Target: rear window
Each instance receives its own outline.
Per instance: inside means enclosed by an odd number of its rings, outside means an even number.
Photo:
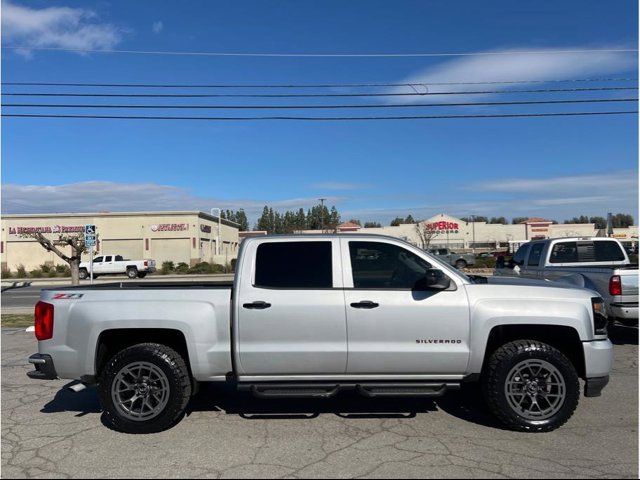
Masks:
[[[538,266],[540,262],[542,251],[544,247],[544,243],[536,243],[531,247],[531,251],[527,262],[528,266]]]
[[[577,242],[559,242],[554,245],[550,256],[549,263],[574,263],[578,262],[578,251]]]
[[[313,241],[311,242],[280,242],[262,243],[257,247],[255,282],[255,287],[304,289],[319,288],[329,288],[333,287],[332,274],[332,246],[330,241]]]
[[[517,265],[521,266],[524,265],[524,261],[530,248],[530,244],[524,244],[518,249],[513,258],[513,262]]]
[[[625,260],[624,252],[618,243],[613,241],[594,241],[595,257],[595,261],[601,262],[608,261],[621,261]]]

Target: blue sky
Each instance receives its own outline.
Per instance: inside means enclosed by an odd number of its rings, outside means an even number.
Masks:
[[[308,207],[323,196],[340,209],[344,217],[384,221],[407,213],[424,218],[443,211],[452,215],[543,216],[560,220],[580,214],[603,215],[610,210],[637,213],[638,116],[627,116],[355,122],[163,122],[118,120],[2,119],[3,213],[16,212],[237,208],[245,208],[253,219],[265,203],[280,209]],[[524,2],[374,1],[242,1],[226,2],[22,1],[3,2],[3,45],[23,45],[24,51],[3,49],[1,80],[122,83],[320,83],[539,80],[606,77],[637,78],[635,53],[555,54],[556,50],[637,48],[637,2],[627,1]],[[39,51],[35,47],[169,51],[352,53],[542,51],[546,54],[467,57],[405,58],[275,58],[144,55]],[[360,115],[487,113],[618,110],[635,110],[635,103],[622,104],[524,107],[357,110]],[[463,101],[538,99],[529,93],[504,96],[455,97]],[[636,97],[638,92],[581,93],[580,98]],[[185,111],[169,115],[238,115],[232,111]],[[352,103],[411,101],[382,99],[352,99]],[[521,88],[568,87],[564,84],[533,84]],[[430,91],[462,89],[470,87],[431,87]],[[21,91],[25,88],[3,86],[3,92]],[[561,99],[563,94],[550,94],[544,98]]]

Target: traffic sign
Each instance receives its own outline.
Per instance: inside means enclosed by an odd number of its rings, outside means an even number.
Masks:
[[[94,224],[89,224],[85,225],[85,236],[90,235],[95,235],[96,233],[96,228]]]
[[[96,236],[94,235],[85,235],[85,246],[90,247],[92,247],[96,245]]]

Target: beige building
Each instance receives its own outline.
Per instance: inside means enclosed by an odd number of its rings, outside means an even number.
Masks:
[[[554,224],[550,221],[540,218],[530,218],[526,221],[518,224],[492,224],[484,222],[466,222],[458,218],[443,213],[430,218],[419,224],[405,224],[397,226],[386,226],[378,228],[363,228],[356,224],[347,222],[338,226],[338,231],[348,233],[366,233],[388,235],[403,239],[423,248],[423,242],[417,229],[426,225],[432,233],[429,242],[429,248],[449,248],[453,250],[482,251],[512,249],[517,249],[521,244],[533,239],[567,237],[589,237],[605,235],[603,231],[596,229],[595,224]],[[625,243],[638,244],[638,226],[634,227],[614,229],[613,236]],[[306,231],[311,234],[318,231]]]
[[[159,268],[164,261],[183,262],[191,265],[205,261],[211,263],[225,264],[237,257],[239,240],[237,224],[224,219],[219,222],[217,217],[199,211],[178,211],[174,212],[140,212],[41,214],[24,214],[2,215],[0,245],[0,259],[2,267],[14,270],[21,264],[28,270],[34,269],[43,264],[55,265],[64,263],[53,253],[48,252],[34,240],[24,235],[37,230],[52,239],[63,233],[82,233],[86,224],[95,224],[97,232],[96,254],[118,254],[130,259],[155,259]]]

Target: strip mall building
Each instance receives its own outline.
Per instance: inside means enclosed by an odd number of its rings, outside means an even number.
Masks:
[[[605,232],[596,228],[594,224],[555,224],[551,221],[540,218],[531,218],[524,222],[517,224],[491,224],[484,222],[468,222],[442,213],[422,222],[433,232],[428,248],[449,248],[453,250],[469,250],[483,251],[509,248],[513,249],[530,240],[536,239],[566,237],[583,237],[604,236]],[[388,226],[377,228],[362,228],[355,224],[346,223],[339,226],[338,230],[342,232],[383,234],[401,238],[419,246],[423,243],[418,232],[415,224],[407,224],[396,226]],[[638,241],[638,226],[634,226],[627,228],[619,228],[613,229],[613,237],[627,243],[635,245]]]
[[[54,253],[48,252],[33,239],[24,235],[37,231],[52,239],[64,233],[82,233],[86,224],[95,224],[97,232],[97,254],[118,254],[130,259],[155,259],[160,267],[163,261],[183,262],[190,265],[204,261],[212,263],[225,264],[237,256],[239,241],[237,224],[224,219],[219,219],[206,213],[195,211],[173,212],[142,212],[3,215],[0,243],[0,259],[2,267],[15,271],[20,264],[28,270],[34,269],[43,264],[55,265],[63,263]]]

